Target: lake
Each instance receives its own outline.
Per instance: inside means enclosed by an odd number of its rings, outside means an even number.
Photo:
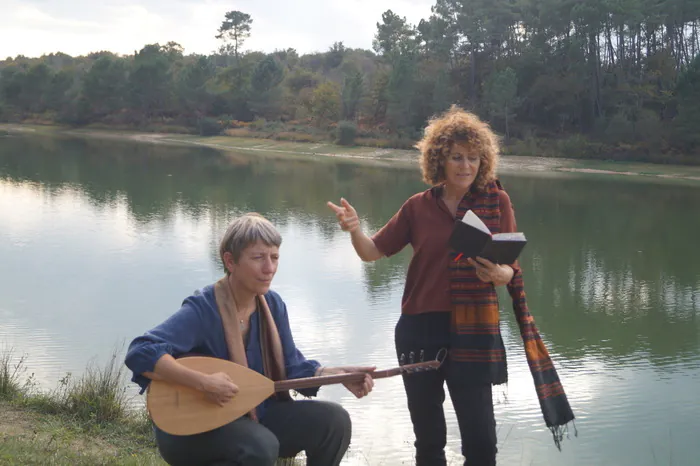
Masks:
[[[282,232],[281,264],[273,285],[287,303],[295,341],[305,355],[331,365],[370,364],[382,369],[396,366],[393,335],[411,249],[373,264],[361,263],[325,203],[345,196],[357,209],[369,233],[378,230],[410,195],[426,189],[416,168],[374,166],[336,159],[224,153],[211,149],[74,138],[12,135],[0,138],[0,344],[28,356],[27,366],[41,386],[50,391],[68,371],[78,377],[90,362],[104,364],[115,349],[123,352],[130,340],[170,316],[189,293],[220,278],[222,269],[218,262],[218,241],[231,218],[245,211],[258,211],[272,220]],[[559,453],[544,423],[507,294],[500,289],[503,335],[508,355],[509,383],[494,390],[499,441],[499,465],[695,465],[700,463],[700,250],[698,246],[700,183],[683,185],[649,178],[524,172],[503,174],[501,178],[513,201],[519,228],[530,240],[521,258],[530,307],[575,411],[578,436],[571,430]],[[352,413],[353,440],[346,464],[396,465],[412,463],[413,436],[400,377],[377,380],[372,395],[358,401],[341,386],[323,386],[319,398],[341,402]],[[453,465],[460,464],[458,428],[448,396],[445,404],[448,423],[448,451]],[[134,404],[144,403],[130,383]]]

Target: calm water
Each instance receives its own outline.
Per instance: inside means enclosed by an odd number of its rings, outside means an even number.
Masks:
[[[339,161],[318,161],[223,155],[213,150],[154,146],[92,140],[13,137],[0,138],[0,342],[28,355],[28,367],[48,390],[67,372],[79,375],[91,361],[104,363],[113,350],[172,314],[190,292],[221,277],[215,249],[229,218],[244,211],[259,211],[273,220],[283,233],[282,260],[274,285],[287,302],[296,342],[305,355],[332,364],[375,364],[380,368],[394,367],[393,329],[399,315],[403,279],[411,252],[367,266],[355,256],[346,233],[340,232],[324,201],[347,197],[364,217],[366,230],[376,231],[410,195],[425,188],[415,170],[365,167]],[[503,330],[509,357],[510,383],[495,394],[499,436],[499,465],[700,465],[700,249],[698,245],[700,188],[602,177],[502,176],[514,202],[519,226],[531,240],[522,258],[531,310],[553,357],[577,417],[578,438],[573,436],[557,451],[543,422],[509,302],[502,300]],[[351,413],[355,429],[348,464],[411,464],[413,436],[400,378],[378,380],[370,397],[357,401],[340,386],[322,387],[321,398],[342,402]],[[456,465],[460,448],[457,427],[448,397],[448,450]]]

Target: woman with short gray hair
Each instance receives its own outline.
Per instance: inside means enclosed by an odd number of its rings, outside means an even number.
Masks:
[[[375,367],[323,367],[318,361],[306,359],[295,345],[290,328],[285,302],[270,287],[278,266],[282,237],[272,223],[257,213],[247,213],[230,223],[220,243],[220,257],[226,273],[224,277],[187,297],[178,311],[158,326],[131,341],[124,364],[134,373],[132,379],[144,392],[151,380],[162,380],[190,387],[205,393],[212,403],[223,405],[239,392],[236,382],[223,373],[205,374],[188,368],[176,362],[178,357],[193,354],[231,360],[258,372],[275,381],[280,380],[363,371],[373,371]],[[287,392],[279,392],[263,402],[245,416],[216,429],[196,435],[174,436],[154,426],[158,450],[169,465],[227,465],[274,466],[278,457],[292,457],[305,450],[308,465],[338,465],[350,444],[351,422],[348,413],[338,404],[315,400],[293,400]],[[373,378],[368,374],[362,382],[344,384],[358,399],[366,395],[373,389]],[[318,387],[298,390],[305,396],[315,396],[318,391]]]
[[[258,213],[249,213],[242,216],[237,220],[230,223],[220,243],[219,251],[222,262],[225,268],[224,255],[227,251],[232,254],[234,261],[238,261],[243,250],[249,245],[260,241],[269,246],[280,247],[282,243],[282,236],[270,221]],[[225,273],[229,273],[228,268]]]

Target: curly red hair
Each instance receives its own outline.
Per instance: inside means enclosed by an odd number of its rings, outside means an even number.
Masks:
[[[474,182],[475,187],[480,190],[496,178],[496,171],[499,159],[499,153],[500,149],[498,139],[488,124],[474,114],[464,110],[456,105],[452,105],[450,109],[441,115],[430,120],[424,131],[424,137],[414,146],[421,152],[419,161],[423,179],[426,183],[435,186],[445,182],[444,165],[455,144],[460,144],[479,154],[481,161],[478,173]]]

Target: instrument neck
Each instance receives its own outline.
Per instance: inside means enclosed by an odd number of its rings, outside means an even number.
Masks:
[[[274,382],[275,391],[294,390],[343,383],[361,382],[367,373],[374,379],[378,379],[396,376],[404,372],[410,372],[419,368],[425,365],[425,363],[416,364],[401,366],[390,369],[368,372],[359,372],[313,377],[286,380]]]

